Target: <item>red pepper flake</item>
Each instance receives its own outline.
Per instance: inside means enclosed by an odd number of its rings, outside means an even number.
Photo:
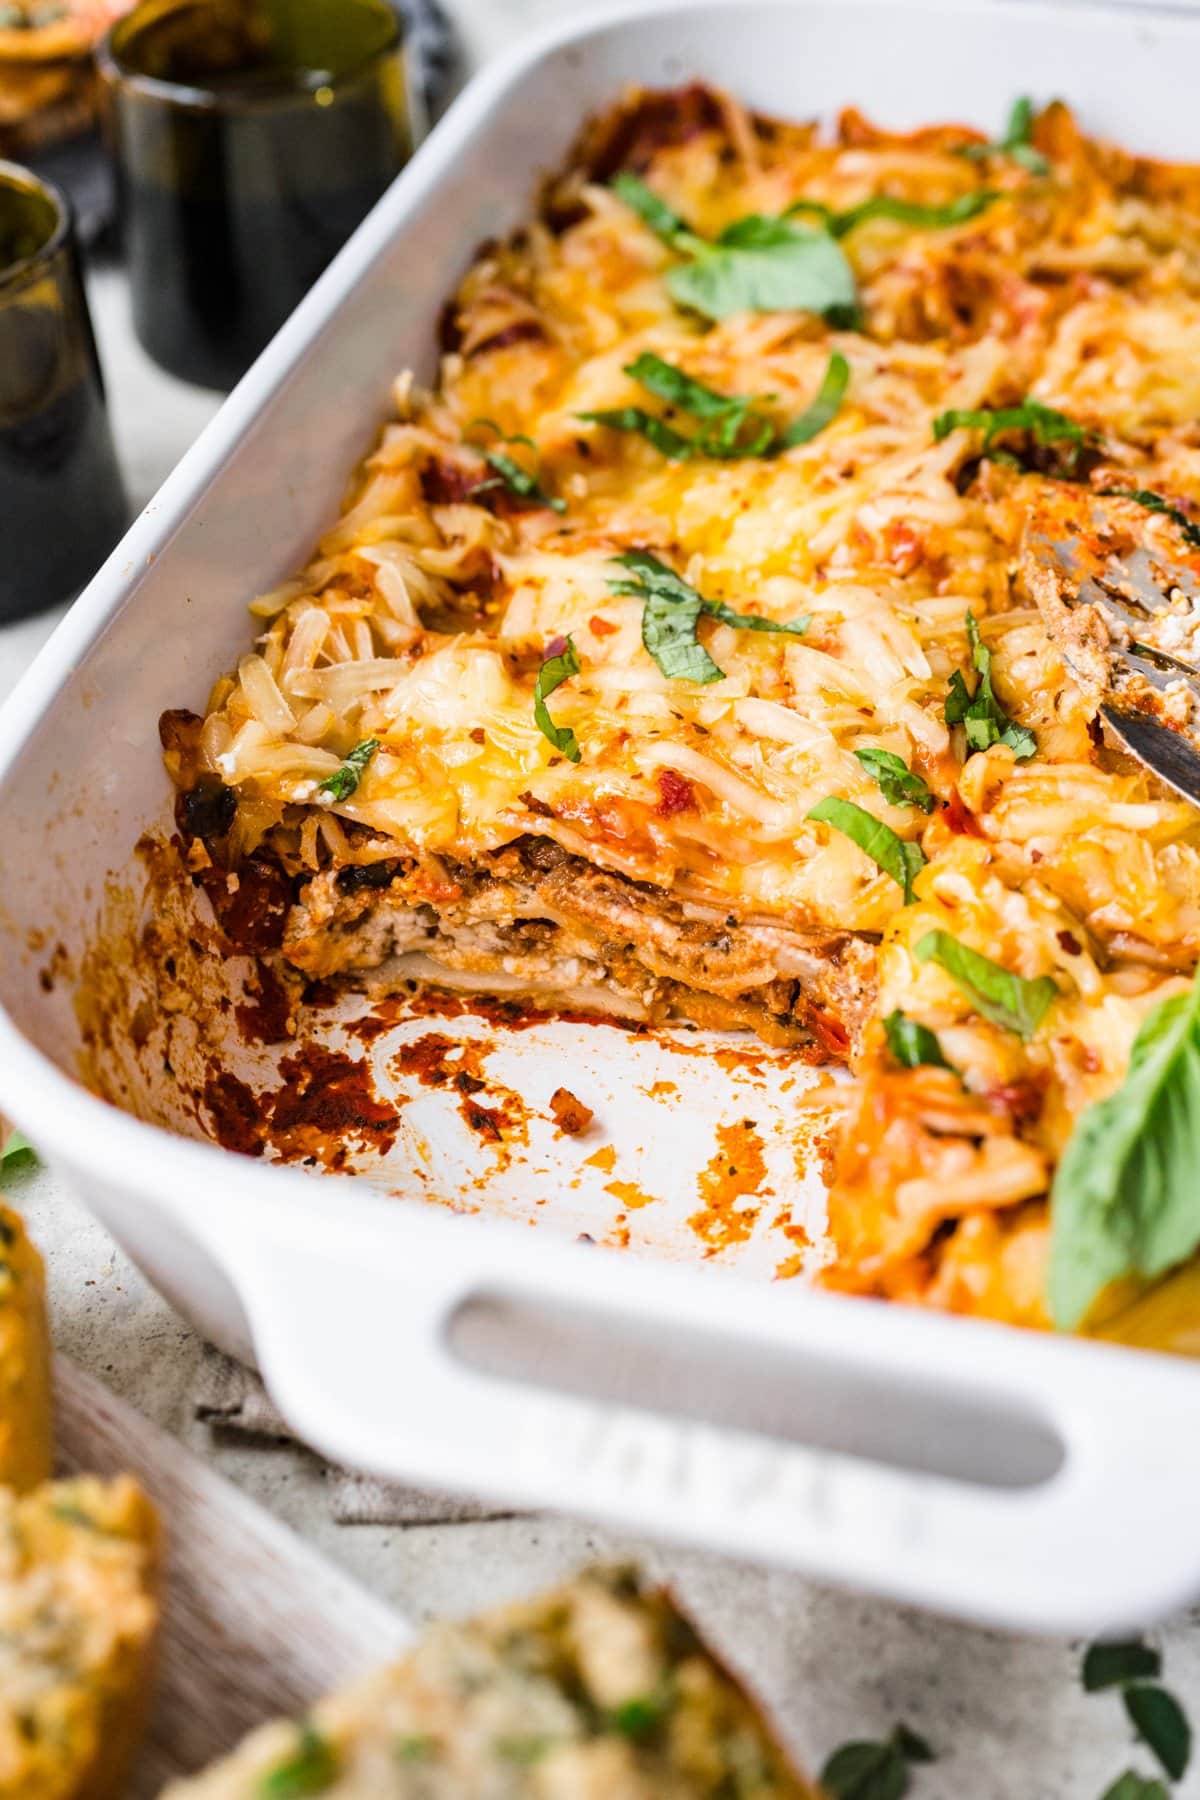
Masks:
[[[659,769],[656,777],[660,798],[655,810],[660,816],[668,817],[678,814],[697,810],[695,791],[691,782],[669,768]]]
[[[1004,1083],[997,1084],[987,1089],[985,1096],[991,1106],[1008,1114],[1015,1125],[1030,1124],[1039,1118],[1044,1104],[1045,1088],[1044,1079],[1039,1077],[1027,1077]]]
[[[592,635],[598,638],[603,638],[617,633],[621,629],[618,625],[599,615],[593,615],[588,622],[588,628]]]
[[[1060,946],[1065,953],[1072,956],[1078,956],[1082,954],[1082,946],[1071,931],[1061,930],[1057,934],[1057,940]]]
[[[945,805],[941,816],[949,830],[957,834],[983,839],[986,835],[981,826],[976,815],[966,806],[956,790]]]

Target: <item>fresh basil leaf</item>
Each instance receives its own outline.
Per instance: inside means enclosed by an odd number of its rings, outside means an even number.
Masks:
[[[1100,1800],[1169,1800],[1168,1790],[1164,1784],[1156,1779],[1146,1778],[1134,1771],[1125,1771],[1106,1791]]]
[[[380,746],[379,739],[371,738],[359,742],[349,753],[339,768],[319,783],[319,790],[327,793],[337,802],[348,800],[355,792],[368,765]]]
[[[652,1736],[662,1725],[676,1705],[676,1694],[668,1684],[656,1692],[645,1696],[636,1696],[611,1709],[607,1717],[614,1731],[635,1742],[641,1742]]]
[[[6,1175],[19,1167],[37,1162],[37,1153],[26,1137],[15,1129],[10,1135],[0,1156],[0,1174]]]
[[[333,1748],[314,1727],[306,1725],[302,1730],[296,1751],[260,1778],[256,1791],[261,1800],[305,1800],[305,1797],[323,1794],[333,1786],[340,1773],[339,1760]]]
[[[630,172],[623,171],[614,176],[610,184],[611,190],[662,240],[674,246],[702,242],[695,238],[684,220],[643,181]]]
[[[1123,1688],[1123,1700],[1128,1717],[1139,1737],[1154,1754],[1172,1781],[1181,1781],[1189,1763],[1191,1751],[1191,1729],[1183,1710],[1173,1696],[1162,1687],[1152,1684],[1131,1684]]]
[[[543,661],[535,683],[534,696],[534,719],[545,738],[561,753],[574,763],[581,761],[581,754],[573,728],[556,726],[545,703],[551,693],[580,671],[579,659],[572,638],[568,634],[563,651]]]
[[[830,1755],[820,1773],[819,1787],[828,1800],[902,1800],[909,1787],[909,1764],[934,1762],[934,1753],[925,1739],[903,1724],[898,1724],[887,1741],[855,1740],[842,1746]]]
[[[869,747],[854,751],[855,757],[872,777],[886,800],[895,805],[910,805],[918,807],[927,814],[934,810],[935,799],[922,777],[911,770],[898,754],[876,747]]]
[[[1102,1641],[1090,1645],[1086,1651],[1081,1666],[1082,1684],[1086,1692],[1097,1692],[1135,1680],[1158,1677],[1161,1667],[1161,1657],[1156,1649],[1140,1640]]]
[[[1006,432],[1027,431],[1040,447],[1066,441],[1080,448],[1091,435],[1085,428],[1062,413],[1029,396],[1019,406],[1004,408],[950,409],[936,416],[933,422],[934,438],[939,442],[956,429],[980,430],[984,433],[983,448],[985,452],[990,449],[996,437]]]
[[[816,396],[804,410],[784,431],[782,441],[785,448],[798,447],[811,441],[829,425],[839,410],[849,385],[850,369],[848,361],[840,351],[833,351],[831,355]]]
[[[1003,138],[993,142],[966,145],[959,148],[956,153],[972,161],[982,161],[994,155],[1007,155],[1031,173],[1042,175],[1049,171],[1049,162],[1032,144],[1032,131],[1034,120],[1033,103],[1028,97],[1022,96],[1013,103]]]
[[[937,1036],[933,1031],[907,1016],[900,1009],[894,1009],[883,1021],[888,1049],[894,1060],[904,1068],[912,1069],[921,1066],[952,1068],[942,1052]]]
[[[991,679],[992,652],[983,644],[973,612],[968,611],[965,617],[974,666],[980,677],[972,696],[960,671],[952,673],[944,711],[946,725],[963,724],[970,754],[1000,743],[1012,748],[1018,760],[1027,760],[1036,754],[1037,740],[1033,732],[1010,719],[995,696]]]
[[[723,678],[724,672],[695,638],[700,615],[707,614],[734,628],[802,636],[811,622],[810,615],[788,623],[737,613],[721,602],[707,599],[649,552],[631,551],[618,556],[614,561],[631,572],[633,580],[609,580],[613,592],[643,600],[642,644],[666,676],[706,684]]]
[[[902,889],[906,905],[913,901],[912,881],[927,862],[918,843],[901,839],[892,829],[855,803],[836,797],[829,797],[810,809],[806,818],[828,824],[850,839],[884,872],[892,877]]]
[[[1196,1205],[1196,1172],[1200,1167],[1200,982],[1197,978],[1189,991],[1164,1000],[1148,1014],[1133,1044],[1124,1081],[1116,1091],[1086,1108],[1078,1119],[1057,1172],[1051,1196],[1051,1246],[1048,1289],[1051,1316],[1059,1328],[1073,1329],[1085,1316],[1099,1293],[1112,1282],[1132,1273],[1152,1280],[1189,1258],[1200,1245],[1200,1210]]]
[[[871,219],[880,218],[924,228],[949,228],[969,221],[985,210],[1000,197],[996,192],[981,189],[958,197],[944,204],[928,205],[888,195],[873,195],[849,210],[831,214],[829,228],[833,235],[840,238]]]
[[[728,227],[717,241],[693,252],[692,259],[669,270],[665,282],[673,299],[713,321],[743,312],[804,311],[838,322],[857,316],[858,301],[854,274],[842,250],[828,232],[813,230],[784,219],[753,215]]]
[[[538,477],[525,469],[514,459],[503,452],[493,449],[483,450],[484,459],[495,472],[501,484],[515,496],[549,508],[560,514],[566,512],[566,501],[550,495],[541,487]],[[489,484],[481,484],[473,491],[480,492]]]
[[[689,460],[697,451],[696,443],[671,427],[665,420],[637,406],[586,412],[578,415],[581,420],[625,433],[641,435],[656,449],[670,460],[680,461]]]
[[[1124,498],[1137,504],[1146,510],[1166,516],[1179,528],[1188,544],[1194,548],[1200,548],[1200,528],[1180,509],[1152,490],[1142,489],[1127,490],[1110,488],[1100,490],[1102,496]]]
[[[625,366],[624,372],[655,396],[699,418],[721,418],[731,410],[751,407],[759,403],[751,397],[723,395],[699,382],[671,363],[651,352],[641,352],[633,362]]]
[[[921,938],[914,947],[914,955],[919,962],[933,961],[946,972],[983,1017],[1028,1041],[1036,1031],[1059,990],[1049,975],[1032,980],[1016,975],[942,930],[933,930]]]

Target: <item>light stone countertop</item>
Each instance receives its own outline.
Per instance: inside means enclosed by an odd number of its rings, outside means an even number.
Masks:
[[[884,1735],[901,1717],[928,1738],[940,1760],[913,1773],[913,1800],[1097,1800],[1124,1767],[1154,1772],[1149,1754],[1135,1751],[1116,1696],[1084,1697],[1077,1680],[1078,1647],[994,1635],[868,1599],[839,1594],[796,1577],[701,1555],[633,1544],[578,1524],[545,1517],[403,1528],[337,1526],[329,1518],[322,1467],[303,1451],[215,1437],[191,1415],[201,1342],[116,1250],[106,1234],[51,1174],[35,1171],[14,1176],[10,1191],[47,1256],[58,1345],[418,1622],[439,1614],[465,1612],[552,1582],[590,1558],[632,1550],[673,1581],[724,1652],[745,1671],[774,1709],[786,1734],[812,1766],[847,1737]],[[217,397],[164,377],[131,339],[123,277],[107,268],[94,275],[90,288],[118,443],[135,505],[143,505],[217,407]],[[456,0],[452,7],[473,63],[494,52],[526,26],[561,16],[574,0]],[[1167,1684],[1200,1716],[1200,1621],[1192,1617],[1161,1633]],[[56,614],[0,630],[0,702],[51,630]],[[1200,1797],[1200,1770],[1173,1791]]]

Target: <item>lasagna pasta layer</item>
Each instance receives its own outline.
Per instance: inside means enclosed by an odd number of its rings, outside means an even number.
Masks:
[[[865,1291],[1041,1323],[1048,1183],[1080,1110],[1119,1083],[1140,1021],[1193,972],[1200,947],[1200,832],[1196,815],[1103,743],[1095,705],[1049,634],[1023,571],[1028,525],[1072,495],[1149,490],[1200,502],[1200,190],[1195,176],[1089,142],[1059,104],[1038,117],[1020,157],[957,125],[892,135],[847,111],[832,134],[753,115],[719,92],[634,93],[592,126],[524,229],[482,252],[446,311],[436,387],[397,381],[394,413],[306,570],[254,602],[258,647],[214,687],[204,721],[174,719],[166,734],[195,872],[216,895],[233,871],[284,872],[283,960],[306,973],[463,981],[653,1020],[676,1015],[743,1026],[852,1065],[831,1199],[835,1281]],[[758,290],[710,317],[680,299],[679,269],[780,236],[780,221],[819,217],[853,281],[856,305],[780,309]],[[1027,1034],[1004,1027],[916,945],[939,931],[1055,997]],[[883,1022],[897,1013],[936,1034],[948,1067],[898,1060]],[[1119,503],[1131,519],[1200,567],[1169,516]],[[831,801],[857,809],[886,834],[870,844],[829,816]],[[1017,410],[998,447],[972,420],[990,408]],[[957,685],[976,724],[947,704]]]

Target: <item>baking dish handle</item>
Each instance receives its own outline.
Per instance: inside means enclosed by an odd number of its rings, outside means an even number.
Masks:
[[[219,1205],[190,1220],[231,1276],[244,1304],[264,1379],[296,1435],[332,1459],[388,1478],[605,1520],[647,1534],[786,1565],[831,1580],[1012,1628],[1075,1633],[1142,1625],[1200,1592],[1200,1459],[1180,1454],[1178,1435],[1200,1392],[1194,1368],[1171,1359],[766,1285],[551,1243],[532,1248],[523,1233],[406,1205],[402,1230],[392,1207],[356,1208],[330,1232],[330,1207],[266,1209],[258,1192],[252,1209]]]

